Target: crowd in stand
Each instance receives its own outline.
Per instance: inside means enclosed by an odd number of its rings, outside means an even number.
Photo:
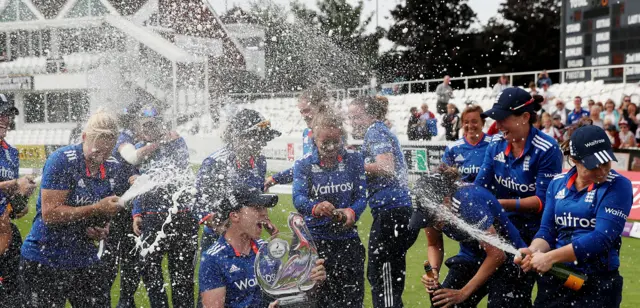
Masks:
[[[563,100],[557,97],[549,88],[552,82],[546,70],[539,74],[537,82],[530,81],[528,89],[530,94],[536,94],[543,97],[542,109],[539,113],[539,119],[534,125],[543,132],[560,142],[568,139],[568,132],[570,127],[577,124],[582,118],[587,118],[590,123],[605,129],[614,148],[635,148],[640,142],[640,114],[638,114],[638,105],[632,102],[630,96],[624,96],[619,103],[610,98],[604,102],[588,99],[585,107],[583,103],[583,98],[579,96],[574,97],[572,110],[568,109]],[[451,142],[458,139],[461,126],[460,113],[457,107],[449,102],[453,95],[449,76],[445,76],[443,82],[436,88],[437,100],[437,114],[442,117],[438,118],[430,111],[426,103],[419,108],[411,107],[410,111],[411,115],[407,127],[407,135],[409,140],[430,140],[437,135],[438,127],[442,127],[446,130],[445,139]],[[503,74],[493,88],[493,95],[497,95],[504,90],[510,87],[509,78]],[[488,134],[497,132],[493,124],[489,129]]]

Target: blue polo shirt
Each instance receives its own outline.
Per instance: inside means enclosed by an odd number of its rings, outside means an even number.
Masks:
[[[574,124],[578,122],[581,118],[590,116],[590,112],[583,108],[579,111],[581,112],[578,112],[574,110],[573,111],[569,113],[567,120],[568,125]]]
[[[3,153],[0,153],[0,182],[16,179],[19,177],[19,154],[17,149],[7,144],[4,140],[0,140],[0,151]],[[9,204],[9,196],[3,192],[0,191],[0,215],[3,215],[6,210]]]
[[[189,162],[189,152],[184,138],[180,138],[161,144],[158,149],[151,154],[143,163],[139,164],[138,168],[141,174],[143,174],[153,168],[160,168],[163,166],[169,166],[178,170],[184,170],[184,172],[191,172]],[[150,192],[143,194],[135,199],[132,214],[135,216],[144,214],[159,213],[165,213],[173,206],[171,195],[174,191],[174,188],[161,187],[155,189]],[[178,210],[183,211],[188,211],[190,205],[185,204]],[[138,143],[135,148],[140,148],[145,145],[142,143]]]
[[[491,141],[492,137],[485,134],[476,144],[471,144],[465,137],[461,138],[447,146],[442,157],[442,162],[449,166],[454,166],[458,168],[461,177],[464,182],[473,182],[479,172],[483,162],[486,149]]]
[[[393,155],[395,171],[393,176],[383,176],[367,175],[368,199],[368,203],[374,216],[380,210],[384,210],[402,207],[411,207],[411,201],[408,186],[408,173],[407,168],[399,142],[397,138],[382,121],[375,121],[367,130],[365,134],[362,150],[366,164],[375,162],[378,155],[389,153]]]
[[[314,238],[333,240],[359,237],[356,228],[345,229],[342,224],[334,224],[329,217],[314,217],[313,212],[314,206],[321,202],[326,201],[332,203],[336,209],[351,208],[354,212],[357,220],[365,209],[367,202],[366,193],[367,189],[366,178],[364,174],[364,160],[362,154],[342,149],[338,157],[338,163],[332,167],[322,166],[318,152],[315,147],[311,154],[300,160],[296,161],[294,168],[293,195],[293,202],[298,212],[304,215],[306,224]]]
[[[508,142],[501,135],[494,135],[492,141],[487,148],[482,166],[476,178],[474,183],[490,190],[497,199],[509,199],[524,198],[534,196],[538,197],[542,209],[544,205],[547,187],[554,176],[562,172],[562,154],[556,141],[536,128],[531,127],[523,152],[519,157],[515,157]],[[538,213],[507,212],[508,217],[520,232],[523,239],[529,243],[539,228],[542,211]]]
[[[45,163],[42,176],[41,189],[60,190],[69,191],[64,205],[76,207],[91,205],[108,196],[121,195],[129,188],[128,179],[130,175],[127,168],[123,168],[122,164],[112,157],[102,164],[100,174],[92,175],[88,174],[81,143],[58,149],[48,157]],[[37,198],[36,213],[31,230],[22,247],[21,254],[25,259],[52,267],[69,269],[87,267],[98,261],[96,243],[86,235],[86,229],[99,223],[92,219],[83,220],[70,223],[50,225],[45,224],[42,218],[42,190]]]
[[[311,153],[314,147],[312,130],[309,128],[305,128],[302,134],[303,140],[303,157]],[[273,175],[272,177],[275,182],[279,184],[284,184],[293,182],[293,168],[289,168]]]
[[[263,155],[253,158],[247,163],[241,165],[237,159],[236,155],[229,148],[225,147],[213,153],[204,160],[196,176],[196,185],[197,193],[196,197],[198,218],[202,224],[215,209],[215,203],[224,198],[224,193],[237,185],[242,183],[263,191],[267,165],[266,164],[266,159]],[[205,226],[205,232],[210,233],[214,232]]]
[[[216,243],[202,253],[199,276],[199,289],[200,293],[219,288],[225,288],[226,290],[224,307],[236,308],[255,307],[267,307],[268,303],[263,297],[254,272],[254,264],[258,248],[266,242],[259,240],[252,243],[252,249],[249,255],[243,256],[233,248],[226,240],[224,236],[221,236]]]
[[[452,203],[451,210],[460,218],[467,223],[476,227],[481,230],[488,230],[493,224],[499,236],[504,239],[517,248],[523,248],[527,246],[521,238],[519,232],[516,228],[510,221],[497,200],[488,190],[473,184],[466,184],[456,191],[452,197]],[[443,233],[452,239],[459,242],[460,248],[458,256],[463,258],[472,262],[481,262],[486,258],[486,253],[477,241],[469,236],[465,231],[459,229],[453,224],[446,224],[442,229]]]
[[[549,185],[546,194],[546,204],[540,228],[535,237],[546,240],[552,249],[557,249],[572,244],[577,260],[576,264],[572,262],[565,264],[587,274],[594,273],[603,273],[619,269],[620,263],[621,234],[631,209],[633,201],[633,189],[630,181],[612,169],[608,175],[606,181],[599,184],[594,184],[578,192],[574,185],[577,175],[575,166],[566,173],[558,175]]]

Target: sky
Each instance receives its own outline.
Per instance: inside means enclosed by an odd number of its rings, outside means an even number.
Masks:
[[[469,0],[468,3],[477,15],[480,24],[473,25],[476,27],[486,23],[490,18],[498,15],[498,11],[500,4],[505,0]],[[393,22],[391,18],[390,11],[398,4],[405,1],[399,0],[377,0],[378,8],[379,9],[377,21],[379,26],[388,29]],[[223,15],[226,9],[230,9],[234,6],[238,6],[242,8],[247,8],[251,2],[257,0],[217,0],[209,2],[214,3],[214,8],[219,15]],[[376,0],[364,0],[364,10],[366,15],[370,14],[376,11]],[[317,0],[297,0],[311,8],[317,8]],[[383,39],[381,42],[381,52],[392,48],[392,43]],[[269,0],[275,3],[288,7],[291,0]],[[374,14],[373,20],[369,26],[371,32],[376,28],[376,18]],[[358,0],[348,0],[351,4],[356,4]],[[435,0],[424,0],[426,2]]]

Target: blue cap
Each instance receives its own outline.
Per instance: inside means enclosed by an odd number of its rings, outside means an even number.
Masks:
[[[492,107],[492,108],[486,111],[482,115],[483,118],[489,117],[495,120],[502,120],[513,114],[521,114],[524,112],[533,110],[534,104],[533,106],[534,100],[528,92],[518,87],[512,87],[504,90],[496,96],[496,101]]]
[[[617,161],[617,160],[612,150],[612,146],[608,136],[602,128],[594,125],[588,125],[579,128],[573,132],[570,138],[570,156],[580,161],[586,168],[590,170],[595,168],[610,161]]]
[[[257,207],[270,208],[275,206],[278,201],[278,195],[274,194],[267,194],[263,193],[258,189],[245,184],[238,184],[225,194],[227,195],[219,206],[219,211],[221,215],[221,219],[226,219],[232,211],[236,211],[244,207]]]

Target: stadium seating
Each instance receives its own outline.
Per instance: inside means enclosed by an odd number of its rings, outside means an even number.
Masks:
[[[228,106],[222,110],[220,122],[222,128],[227,118],[238,110],[244,108],[254,109],[260,112],[267,118],[272,120],[272,126],[291,138],[300,136],[305,125],[298,113],[295,98],[272,98],[270,99],[257,99],[251,102],[235,104],[232,109]],[[624,95],[630,95],[636,104],[640,104],[640,87],[637,83],[629,84],[605,84],[601,81],[555,83],[550,89],[557,99],[565,100],[567,108],[573,109],[572,99],[576,96],[582,96],[585,106],[587,99],[603,102],[611,97],[619,105]],[[392,123],[395,131],[402,142],[408,140],[406,134],[406,125],[408,121],[410,107],[419,107],[425,102],[431,111],[435,113],[437,96],[434,92],[428,93],[417,93],[389,96],[389,109],[388,118]],[[467,104],[477,104],[486,110],[490,108],[494,102],[495,97],[492,88],[475,88],[454,90],[452,102],[462,111]],[[208,113],[206,113],[181,127],[178,130],[187,134],[194,125],[200,126],[200,132],[208,134],[216,129]],[[444,129],[439,126],[439,136],[434,140],[442,140],[444,136]],[[338,103],[345,112],[348,101],[342,101]],[[547,108],[553,109],[555,104]]]
[[[23,129],[19,130],[9,131],[6,138],[7,142],[12,145],[67,145],[70,139],[71,129]]]

